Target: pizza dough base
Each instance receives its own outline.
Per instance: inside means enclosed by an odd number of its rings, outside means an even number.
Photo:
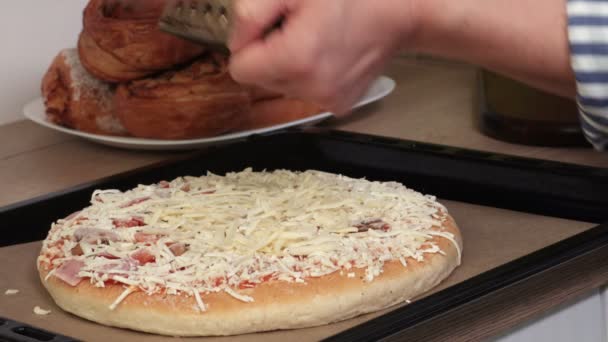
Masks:
[[[78,286],[73,287],[52,276],[45,282],[44,278],[49,271],[40,269],[40,276],[43,283],[59,307],[76,315],[101,324],[170,336],[216,336],[233,335],[265,331],[301,328],[328,324],[387,308],[418,296],[435,287],[452,273],[459,264],[458,252],[452,242],[445,238],[436,236],[434,240],[445,254],[426,254],[423,263],[407,258],[407,268],[397,261],[386,263],[382,274],[369,283],[363,280],[364,270],[358,269],[336,273],[320,278],[309,278],[306,284],[272,281],[238,292],[255,298],[254,303],[244,303],[225,293],[200,294],[207,307],[207,312],[200,312],[194,298],[183,295],[147,295],[141,291],[131,294],[113,311],[108,308],[126,288],[120,284],[97,288],[84,279]],[[453,219],[449,216],[442,231],[453,233],[461,248],[463,243],[459,230]],[[347,272],[355,272],[356,278],[347,277]]]

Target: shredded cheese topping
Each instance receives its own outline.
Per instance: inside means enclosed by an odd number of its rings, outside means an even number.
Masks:
[[[20,291],[17,289],[8,289],[5,291],[5,295],[9,296],[18,294]]]
[[[440,229],[448,211],[431,196],[426,196],[395,182],[376,182],[316,171],[296,172],[281,170],[270,172],[258,172],[249,169],[221,176],[209,173],[201,177],[186,177],[151,185],[141,185],[129,191],[99,190],[93,193],[90,206],[78,213],[54,223],[44,244],[38,263],[45,264],[58,278],[68,262],[81,264],[77,277],[89,279],[95,286],[104,287],[109,281],[125,285],[125,290],[110,308],[115,309],[131,292],[142,291],[149,293],[186,294],[194,297],[201,313],[208,310],[200,294],[224,292],[243,302],[251,302],[256,299],[245,294],[248,289],[270,280],[303,283],[310,278],[325,276],[337,272],[349,278],[355,277],[354,269],[364,269],[364,280],[370,282],[380,275],[386,262],[397,260],[406,268],[408,258],[423,262],[425,254],[443,253],[433,240],[437,235],[446,238],[459,247],[452,234]]]
[[[33,312],[37,315],[43,315],[41,316],[47,315],[51,313],[51,310],[47,310],[43,309],[38,306],[35,306],[33,310]]]

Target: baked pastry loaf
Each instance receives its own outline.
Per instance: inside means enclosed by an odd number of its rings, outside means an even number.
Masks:
[[[251,105],[250,94],[245,88],[235,82],[230,76],[227,69],[227,58],[221,54],[209,53],[184,68],[166,72],[158,76],[121,84],[118,88],[115,101],[119,118],[132,135],[143,138],[166,139],[186,139],[216,136],[240,127],[245,114],[249,112]]]
[[[97,80],[87,73],[80,62],[76,49],[65,49],[58,54],[43,78],[41,90],[45,103],[47,116],[50,121],[62,126],[96,134],[117,135],[127,135],[126,131],[115,115],[115,108],[113,103],[114,87],[107,83]]]
[[[251,109],[244,118],[241,128],[243,130],[248,130],[268,127],[306,118],[324,112],[321,107],[312,103],[299,100],[282,97],[254,102]]]
[[[97,78],[110,82],[121,82],[133,80],[165,70],[190,61],[203,53],[204,47],[162,32],[158,29],[158,21],[162,13],[165,0],[156,0],[143,2],[128,2],[101,0],[91,0],[84,11],[83,30],[79,38],[78,48],[83,64],[87,70]]]
[[[257,102],[262,101],[275,99],[282,98],[284,94],[282,94],[256,86],[250,86],[248,85],[244,87],[246,87],[250,93],[253,102]]]

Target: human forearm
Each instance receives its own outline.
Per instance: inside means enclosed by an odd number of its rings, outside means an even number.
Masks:
[[[543,89],[567,96],[575,96],[574,76],[570,66],[565,0],[331,0],[238,0],[235,5],[236,23],[230,45],[232,52],[230,71],[236,81],[250,83],[294,97],[309,100],[337,113],[346,112],[365,92],[369,85],[400,47],[416,52],[422,52],[469,62],[523,81]],[[267,36],[262,33],[282,16],[286,17],[283,27]]]
[[[419,11],[417,27],[406,47],[415,51],[460,60],[481,66],[507,75],[548,91],[571,97],[575,96],[575,81],[570,62],[567,32],[566,4],[564,0],[421,0],[415,10]]]

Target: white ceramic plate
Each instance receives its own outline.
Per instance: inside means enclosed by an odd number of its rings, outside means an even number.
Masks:
[[[24,108],[24,115],[29,119],[43,126],[68,134],[80,137],[91,141],[110,146],[129,149],[148,150],[188,150],[201,148],[207,146],[230,142],[243,139],[255,134],[263,134],[278,130],[300,126],[309,126],[314,125],[331,117],[331,113],[321,113],[311,117],[261,129],[252,130],[228,134],[210,138],[186,140],[159,140],[124,137],[117,137],[87,133],[63,127],[47,121],[43,99],[39,98],[27,104]],[[375,81],[364,98],[353,107],[357,108],[379,100],[392,93],[396,85],[395,81],[383,75]]]

